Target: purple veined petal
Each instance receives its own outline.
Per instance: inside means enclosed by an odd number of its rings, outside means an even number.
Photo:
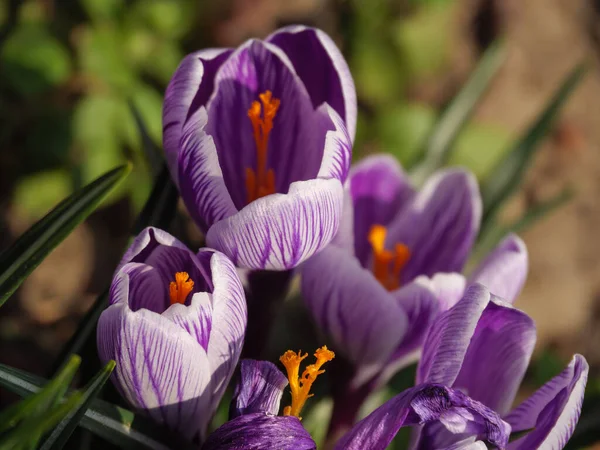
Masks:
[[[427,284],[435,293],[438,299],[439,307],[439,311],[442,312],[446,311],[458,303],[462,298],[465,292],[466,286],[466,279],[462,274],[454,273],[437,273],[430,279],[423,277],[416,278],[419,282]]]
[[[572,435],[580,416],[589,368],[588,364],[583,356],[575,355],[568,366],[558,375],[543,386],[508,415],[505,420],[511,424],[514,432],[522,431],[534,428],[531,432],[517,440],[510,443],[508,447],[511,450],[524,450],[534,448],[563,449]]]
[[[223,425],[212,433],[203,445],[202,450],[260,449],[265,450],[315,450],[317,446],[296,416],[274,416],[261,413],[255,413],[239,416]]]
[[[201,249],[198,254],[199,258],[210,257],[210,265],[211,277],[214,288],[212,295],[212,326],[207,350],[207,354],[211,369],[210,389],[212,409],[215,410],[231,378],[241,353],[247,321],[247,310],[244,290],[235,268],[230,260],[222,254],[209,249]]]
[[[343,187],[337,179],[317,179],[292,183],[288,194],[275,194],[264,197],[252,202],[236,214],[213,225],[207,235],[207,245],[224,253],[238,266],[252,269],[285,270],[293,268],[323,248],[331,241],[338,229],[343,202]]]
[[[189,305],[176,303],[169,306],[162,315],[183,329],[189,334],[207,351],[209,339],[211,335],[212,321],[212,312],[211,295],[204,292],[200,292],[193,295]]]
[[[487,450],[488,447],[486,445],[483,441],[474,441],[471,439],[467,439],[456,443],[442,450]]]
[[[506,423],[493,411],[460,392],[441,385],[433,384],[425,384],[408,389],[390,400],[355,425],[335,446],[336,450],[384,450],[402,427],[408,426],[441,423],[450,431],[460,435],[463,430],[501,448],[505,447],[510,433],[510,426]],[[418,448],[440,448],[422,446]]]
[[[224,181],[213,138],[205,132],[207,117],[206,109],[202,106],[191,116],[184,126],[178,159],[178,177],[181,196],[196,224],[206,233],[212,224],[237,212]]]
[[[400,370],[417,361],[421,353],[421,349],[426,335],[429,328],[439,313],[440,307],[437,297],[430,284],[425,282],[422,277],[391,293],[408,318],[406,333],[388,360],[387,364],[377,378],[375,386],[383,386],[395,374]]]
[[[145,263],[147,257],[159,246],[173,246],[184,250],[188,250],[186,246],[168,233],[160,229],[152,227],[147,227],[140,232],[134,239],[129,247],[124,254],[116,270],[116,273],[124,265],[130,262],[136,262]]]
[[[474,284],[467,289],[462,299],[452,308],[442,313],[435,319],[426,336],[421,359],[417,368],[416,383],[440,383],[451,387],[460,371],[471,340],[479,320],[491,298],[489,291],[482,285]]]
[[[480,317],[463,360],[461,370],[452,386],[465,392],[472,398],[486,405],[503,416],[509,411],[530,361],[536,340],[536,331],[534,321],[520,310],[492,295],[491,300]]]
[[[339,50],[329,36],[320,30],[300,25],[296,25],[280,29],[268,37],[267,41],[273,43],[282,49],[290,60],[308,92],[315,108],[325,102],[332,106],[343,119],[353,140],[356,128],[357,104],[355,86],[348,66]]]
[[[259,361],[246,359],[241,361],[240,366],[240,378],[236,386],[230,409],[230,418],[232,419],[238,416],[255,413],[261,413],[275,415],[279,414],[280,402],[284,388],[288,385],[288,381],[285,375],[273,364],[267,361]]]
[[[397,160],[389,155],[377,155],[365,158],[353,166],[348,179],[347,188],[352,199],[354,213],[353,217],[355,253],[363,266],[367,267],[372,255],[372,249],[367,237],[372,226],[376,224],[388,226],[401,209],[414,196],[414,191],[408,179]]]
[[[232,49],[206,49],[188,55],[180,64],[172,78],[166,90],[163,111],[163,146],[165,150],[167,163],[174,181],[178,185],[178,172],[177,165],[180,140],[184,124],[189,116],[197,109],[206,104],[214,88],[214,79],[218,69],[231,53]]]
[[[469,278],[469,283],[477,282],[487,286],[491,293],[500,297],[513,304],[525,283],[528,267],[528,256],[525,244],[516,234],[510,234],[482,261]]]
[[[322,330],[331,336],[336,346],[355,365],[357,373],[353,382],[357,387],[377,374],[400,343],[408,326],[406,313],[397,303],[394,298],[375,278],[370,272],[362,268],[357,259],[351,257],[342,249],[333,246],[329,246],[303,264],[301,278],[303,298],[314,319]]]
[[[137,409],[144,411],[156,421],[180,433],[185,439],[192,439],[203,435],[211,415],[208,410],[206,389],[209,381],[209,363],[205,351],[192,336],[166,318],[145,309],[133,312],[124,304],[118,303],[110,306],[103,312],[98,321],[97,339],[100,358],[104,364],[113,358],[117,364],[112,376],[113,382],[127,401]]]
[[[355,255],[354,244],[354,232],[353,217],[354,215],[352,201],[351,197],[347,189],[344,192],[344,197],[343,201],[342,214],[339,226],[338,231],[332,240],[330,244],[345,250],[351,255]]]
[[[347,177],[351,162],[352,146],[352,142],[344,123],[335,110],[327,105],[323,105],[316,111],[320,116],[318,123],[322,130],[319,133],[325,134],[325,139],[322,157],[317,175],[318,178],[328,179],[333,178],[340,180],[343,184]]]
[[[476,179],[471,173],[458,169],[447,169],[438,172],[432,176],[421,190],[389,226],[386,244],[389,249],[398,243],[405,244],[411,251],[410,259],[402,271],[401,282],[406,283],[420,275],[432,276],[439,272],[461,272],[470,252],[478,232],[482,210],[482,204]]]
[[[219,69],[215,81],[215,92],[208,105],[208,121],[206,132],[213,137],[225,183],[236,208],[241,209],[249,202],[246,186],[246,169],[257,170],[257,152],[251,120],[248,116],[248,111],[253,102],[258,100],[261,93],[271,91],[273,97],[281,101],[273,122],[273,128],[269,135],[266,168],[274,171],[276,193],[286,193],[293,182],[316,178],[323,156],[326,129],[322,126],[323,115],[313,108],[310,98],[287,57],[279,47],[265,42],[250,40],[236,50]]]

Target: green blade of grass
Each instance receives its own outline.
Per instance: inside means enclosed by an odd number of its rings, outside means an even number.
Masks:
[[[130,171],[130,165],[124,165],[107,173],[76,192],[58,205],[44,217],[31,227],[10,247],[0,255],[0,306],[7,300],[23,281],[62,240],[93,211],[107,195]]]

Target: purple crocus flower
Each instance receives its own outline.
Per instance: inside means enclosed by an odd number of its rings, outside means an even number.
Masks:
[[[526,432],[520,438],[510,443],[508,449],[519,450],[539,448],[562,449],[571,436],[580,415],[588,371],[588,364],[581,355],[575,355],[565,370],[543,386],[519,406],[511,410],[512,404],[529,362],[536,340],[535,325],[527,315],[493,294],[483,285],[476,283],[469,287],[461,301],[435,319],[428,332],[423,349],[423,354],[417,369],[417,383],[439,383],[461,391],[495,411],[510,425],[513,433]],[[436,425],[424,425],[417,434],[415,448],[429,449],[452,445],[457,437],[441,431]]]
[[[464,292],[465,279],[457,273],[461,271],[469,255],[478,231],[481,213],[481,201],[476,181],[470,173],[456,169],[444,170],[433,175],[418,193],[413,189],[397,161],[392,156],[373,156],[365,159],[352,168],[346,187],[347,195],[343,226],[331,245],[302,265],[302,288],[304,299],[316,322],[330,337],[356,370],[352,382],[354,389],[367,382],[380,384],[401,367],[415,361],[427,327],[435,315],[457,302]],[[515,258],[508,255],[506,264],[521,271],[522,265],[515,264]],[[494,256],[486,265],[497,266],[505,260]]]
[[[360,422],[341,438],[334,450],[384,450],[402,427],[428,424],[437,425],[451,433],[457,433],[461,426],[476,437],[500,448],[505,448],[511,427],[490,409],[459,391],[437,384],[425,384],[407,390],[389,401]],[[315,443],[296,415],[290,414],[290,409],[284,408],[284,416],[278,416],[280,399],[287,382],[286,378],[273,364],[263,361],[243,360],[241,364],[241,376],[232,403],[232,419],[210,435],[201,450],[221,450],[233,448],[249,448],[295,450],[317,449]],[[286,364],[292,395],[292,409],[296,392],[303,387],[306,371],[300,379],[300,386],[297,385],[298,370],[297,366]],[[289,360],[294,358],[287,352]],[[315,355],[319,361],[318,350]]]
[[[167,88],[163,112],[164,145],[168,166],[191,216],[206,235],[207,245],[223,252],[239,266],[251,269],[283,270],[293,268],[329,243],[338,229],[343,201],[343,184],[347,176],[356,121],[356,99],[353,82],[347,64],[331,39],[322,31],[302,26],[282,28],[263,41],[251,39],[237,49],[207,49],[188,55],[181,63]]]
[[[97,337],[99,355],[103,362],[114,359],[117,363],[112,379],[117,388],[129,403],[187,439],[201,439],[236,366],[241,351],[246,323],[246,305],[243,289],[232,262],[220,252],[202,248],[196,255],[167,232],[147,227],[134,241],[123,257],[115,273],[110,291],[110,305],[99,318]]]

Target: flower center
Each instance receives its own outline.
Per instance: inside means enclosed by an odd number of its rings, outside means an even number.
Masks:
[[[292,406],[286,406],[283,412],[284,416],[288,416],[292,415],[301,419],[300,413],[307,399],[314,394],[309,394],[311,386],[318,376],[326,371],[320,370],[323,364],[332,360],[335,356],[334,352],[328,350],[326,345],[316,350],[315,355],[317,362],[307,366],[304,371],[301,377],[299,377],[299,370],[300,362],[308,356],[308,354],[302,355],[300,350],[298,353],[288,350],[280,357],[280,361],[286,368],[289,381],[292,399]]]
[[[194,286],[194,281],[190,279],[188,272],[177,272],[175,275],[175,281],[172,281],[169,286],[170,302],[172,304],[179,303],[184,304],[187,297],[192,290]]]
[[[373,253],[373,273],[377,280],[389,291],[394,290],[400,287],[400,274],[410,258],[410,251],[407,246],[401,243],[396,244],[393,251],[385,249],[385,242],[387,230],[383,225],[372,225],[368,235],[368,240],[371,245]]]
[[[275,193],[275,175],[273,169],[267,169],[267,152],[269,135],[273,127],[273,120],[280,105],[280,100],[272,97],[272,92],[268,90],[259,95],[260,102],[255,100],[247,112],[252,124],[254,140],[256,145],[257,157],[256,171],[251,168],[246,168],[246,180],[247,198],[249,203],[259,198]],[[262,118],[261,115],[261,102],[262,104]]]

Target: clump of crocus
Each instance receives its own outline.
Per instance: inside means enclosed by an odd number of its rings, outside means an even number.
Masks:
[[[278,31],[264,40],[250,40],[236,49],[209,49],[188,55],[179,66],[167,89],[163,112],[164,147],[169,168],[189,212],[206,235],[207,244],[229,256],[236,265],[251,269],[283,270],[293,268],[328,244],[338,230],[343,202],[343,186],[349,167],[356,122],[356,99],[353,82],[346,63],[331,39],[323,31],[295,25]]]
[[[240,355],[246,324],[246,306],[244,292],[234,266],[222,253],[202,248],[196,255],[168,233],[154,228],[148,228],[139,235],[125,254],[115,273],[110,291],[110,305],[101,315],[98,324],[97,341],[100,358],[105,362],[114,359],[117,363],[112,380],[125,399],[133,406],[187,439],[201,439],[231,377]]]

